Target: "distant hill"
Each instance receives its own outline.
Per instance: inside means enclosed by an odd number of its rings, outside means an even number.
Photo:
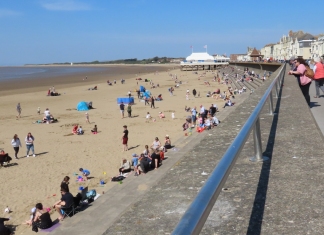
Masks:
[[[138,60],[137,58],[121,59],[117,60],[101,61],[95,60],[97,61],[85,62],[73,62],[73,64],[77,65],[80,64],[90,65],[105,64],[157,64],[176,63],[181,63],[179,62],[185,59],[183,58],[178,58],[164,57],[160,57],[156,56],[156,57],[146,59]],[[72,62],[66,62],[62,63],[58,63],[42,64],[38,64],[41,65],[70,65],[71,63]]]

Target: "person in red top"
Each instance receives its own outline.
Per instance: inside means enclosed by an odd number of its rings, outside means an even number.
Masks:
[[[316,96],[313,97],[315,98],[319,98],[320,96],[320,90],[318,89],[321,89],[324,94],[324,67],[323,63],[322,63],[320,58],[316,58],[315,60],[315,64],[313,69],[314,73],[314,77],[316,92]]]
[[[122,137],[123,151],[127,151],[128,149],[128,144],[127,146],[128,140],[128,132],[127,127],[126,125],[122,126],[124,127],[123,135]]]

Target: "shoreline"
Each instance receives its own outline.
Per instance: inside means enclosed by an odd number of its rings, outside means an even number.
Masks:
[[[82,72],[78,72],[71,74],[66,75],[46,76],[42,78],[39,77],[39,73],[37,76],[26,78],[16,78],[9,80],[0,81],[0,97],[25,93],[29,93],[43,91],[45,95],[47,95],[47,91],[50,87],[54,86],[58,91],[63,89],[80,86],[87,85],[90,87],[98,84],[98,82],[102,83],[104,82],[107,87],[106,81],[120,80],[122,78],[126,80],[126,81],[132,78],[135,78],[137,73],[138,77],[143,76],[149,73],[153,73],[156,71],[164,72],[173,70],[173,66],[163,65],[149,65],[151,66],[143,65],[145,66],[139,65],[132,66],[126,65],[107,65],[103,66],[77,66],[80,67],[95,67],[108,68],[105,70],[97,71],[93,71],[86,73]],[[29,66],[32,67],[47,67],[45,66]],[[86,76],[89,78],[86,80],[82,79]],[[54,66],[52,67],[62,67],[60,66]],[[22,67],[21,65],[16,67]],[[65,67],[71,67],[70,65]],[[121,68],[125,68],[122,71]]]

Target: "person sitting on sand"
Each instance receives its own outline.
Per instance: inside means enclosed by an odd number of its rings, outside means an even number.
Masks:
[[[166,134],[165,139],[164,148],[166,149],[165,151],[165,153],[167,149],[171,149],[171,141],[168,134],[167,136]]]
[[[13,235],[14,233],[8,228],[4,225],[4,221],[8,221],[11,219],[9,218],[0,218],[0,234],[3,235]]]
[[[77,134],[78,126],[79,125],[75,125],[72,130],[73,135],[74,134]]]
[[[160,119],[165,118],[165,115],[161,112],[159,112],[159,117]]]
[[[86,169],[80,168],[79,167],[79,171],[83,174],[82,175],[84,178],[84,180],[88,180],[88,176],[90,175],[90,171]]]
[[[77,128],[77,135],[83,135],[84,133],[83,128],[82,130],[82,126],[79,126],[78,130]]]
[[[73,205],[74,201],[73,196],[71,193],[67,192],[63,189],[61,189],[61,193],[62,195],[61,199],[54,204],[53,207],[58,213],[59,214],[59,218],[58,219],[62,221],[64,217],[62,213],[61,208],[69,208]]]
[[[161,146],[161,144],[158,138],[159,137],[155,137],[155,139],[150,147],[151,147],[151,149],[155,150],[160,148]]]
[[[5,161],[8,165],[12,159],[8,154],[7,152],[6,154],[4,150],[1,150],[0,153],[0,165],[3,166],[3,164]]]
[[[60,187],[62,188],[60,189],[63,189],[67,192],[69,192],[69,181],[70,177],[69,176],[65,176],[62,182],[61,183]]]
[[[33,227],[35,226],[40,229],[45,229],[50,228],[53,224],[53,223],[50,216],[49,212],[45,209],[41,203],[37,203],[35,207],[36,207],[36,210],[34,218],[32,223]]]
[[[94,125],[94,128],[90,131],[94,134],[97,134],[98,130],[97,129],[97,125]]]
[[[159,94],[157,98],[156,97],[156,101],[162,101],[163,100],[162,95],[163,94]]]
[[[119,174],[122,175],[125,173],[130,172],[131,170],[131,165],[129,161],[127,159],[123,158],[122,160],[121,167],[119,169]]]

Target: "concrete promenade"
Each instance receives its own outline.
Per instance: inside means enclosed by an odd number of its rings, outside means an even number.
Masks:
[[[323,135],[319,128],[324,126],[324,121],[321,116],[324,112],[324,98],[317,99],[311,98],[313,108],[309,109],[293,76],[286,76],[281,95],[273,100],[275,105],[277,100],[276,115],[270,117],[267,104],[261,116],[262,140],[264,155],[270,157],[270,161],[262,163],[253,163],[248,160],[254,153],[252,135],[248,140],[225,186],[224,192],[220,194],[215,206],[210,215],[201,234],[313,234],[323,234],[324,228],[323,198],[324,186],[322,182],[324,178],[324,163],[322,159],[324,152]],[[61,226],[49,234],[67,234],[71,235],[92,234],[142,234],[170,234],[222,156],[245,122],[272,80],[270,78],[241,104],[229,108],[230,115],[216,128],[210,131],[206,131],[194,138],[183,138],[177,144],[176,151],[166,154],[170,158],[163,162],[163,167],[145,176],[140,176],[136,181],[127,179],[122,185],[117,184],[90,207],[85,211],[71,218],[66,219]],[[316,89],[312,83],[311,91]],[[318,124],[314,120],[313,113]]]

